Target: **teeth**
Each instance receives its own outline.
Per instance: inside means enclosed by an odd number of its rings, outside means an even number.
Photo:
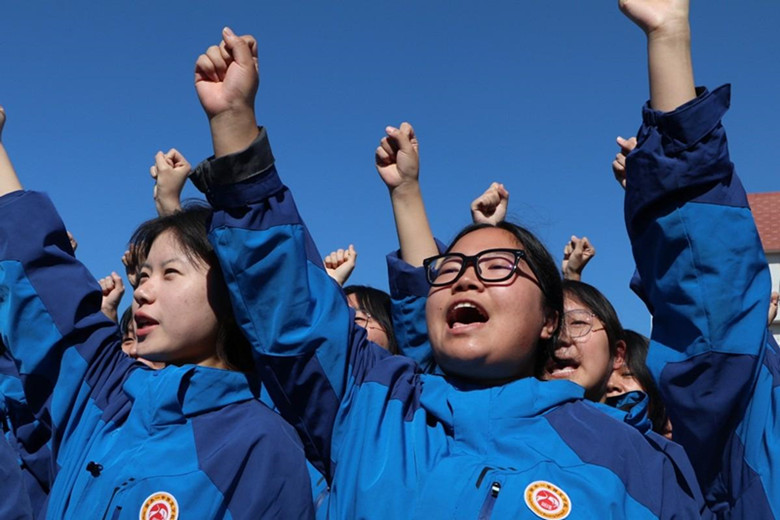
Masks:
[[[457,310],[463,308],[471,308],[476,309],[477,307],[473,304],[466,302],[461,302],[456,305],[453,309],[453,310]]]

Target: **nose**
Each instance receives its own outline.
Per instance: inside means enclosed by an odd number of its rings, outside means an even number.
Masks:
[[[137,305],[135,307],[154,301],[154,296],[155,292],[153,283],[151,277],[148,277],[140,284],[135,289],[133,293],[133,300]]]
[[[475,263],[470,263],[465,266],[463,273],[453,286],[453,291],[480,290],[484,288],[484,286],[476,271],[477,267]]]

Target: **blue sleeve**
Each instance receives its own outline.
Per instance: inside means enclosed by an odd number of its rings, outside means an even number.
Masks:
[[[396,251],[386,256],[391,300],[391,308],[394,330],[400,353],[414,360],[424,373],[432,373],[436,367],[429,341],[425,308],[430,287],[427,281],[424,267],[414,267],[403,260],[400,255],[400,251]],[[445,246],[437,240],[437,246],[440,252],[444,250]]]
[[[121,391],[121,383],[133,361],[121,354],[118,326],[100,312],[102,296],[99,285],[83,265],[74,258],[64,226],[48,197],[41,193],[17,191],[0,197],[0,334],[16,364],[27,402],[36,419],[53,428],[52,451],[55,458],[57,449],[68,429],[68,423],[75,424],[85,415],[95,420],[107,420],[128,409],[128,400]],[[96,418],[85,406],[98,406],[104,416]]]
[[[701,484],[707,488],[716,480],[722,480],[708,500],[734,501],[761,466],[767,464],[766,452],[748,454],[776,421],[775,405],[768,403],[774,385],[761,373],[766,370],[766,317],[771,278],[744,191],[729,158],[727,139],[721,120],[730,105],[730,88],[726,85],[711,92],[699,89],[697,98],[667,114],[645,107],[637,147],[628,157],[627,169],[630,173],[626,192],[625,217],[644,296],[653,313],[653,326],[648,364],[659,384],[672,423],[674,439],[686,448]],[[744,482],[735,482],[734,475],[741,473]],[[751,439],[740,435],[751,429]],[[762,460],[749,461],[752,455]]]
[[[318,252],[299,214],[289,190],[283,185],[276,171],[264,129],[258,138],[246,151],[202,163],[196,170],[195,175],[215,209],[210,233],[231,297],[236,319],[255,350],[258,370],[279,411],[300,433],[309,457],[323,474],[330,475],[330,463],[337,456],[338,446],[333,441],[333,431],[342,401],[347,402],[351,393],[376,363],[390,355],[385,350],[367,341],[365,330],[354,324],[353,314],[340,287],[327,275]],[[245,175],[248,166],[255,169],[254,175]]]
[[[29,497],[25,490],[22,474],[14,451],[10,446],[3,435],[0,435],[0,488],[4,497],[0,501],[0,518],[11,520],[33,519],[32,508]]]
[[[0,414],[4,415],[6,424],[4,426],[6,436],[10,445],[14,449],[19,460],[26,490],[35,511],[39,511],[52,485],[51,470],[51,452],[48,444],[51,438],[51,431],[49,427],[36,419],[27,403],[22,386],[21,378],[14,362],[8,353],[4,351],[0,356]]]

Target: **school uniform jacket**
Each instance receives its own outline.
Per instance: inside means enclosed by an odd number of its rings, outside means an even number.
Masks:
[[[780,518],[780,354],[766,327],[770,289],[770,275],[744,191],[729,158],[727,140],[721,120],[730,104],[730,86],[723,86],[711,92],[700,88],[697,98],[667,114],[644,107],[637,148],[628,156],[625,216],[643,294],[654,315],[648,364],[657,380],[672,424],[674,439],[686,448],[712,512],[723,518]]]
[[[541,382],[530,377],[500,386],[485,388],[442,376],[420,373],[412,359],[392,355],[367,340],[365,330],[355,325],[343,293],[322,268],[321,258],[298,214],[290,194],[277,175],[264,130],[248,150],[200,164],[195,179],[216,209],[210,234],[230,290],[236,318],[256,350],[265,385],[284,416],[298,428],[312,457],[333,480],[328,504],[330,518],[429,518],[699,518],[696,500],[682,488],[673,460],[650,447],[639,432],[582,402],[583,389],[567,381]]]
[[[17,452],[11,446],[4,435],[0,435],[0,488],[4,497],[0,501],[0,518],[8,520],[28,520],[33,518],[33,509],[20,466]],[[4,420],[2,409],[0,411],[0,420]]]
[[[48,501],[47,518],[167,519],[208,518],[308,518],[312,515],[310,487],[301,446],[293,429],[258,400],[259,385],[245,374],[190,365],[152,371],[121,353],[118,327],[100,312],[101,293],[95,280],[71,254],[65,229],[49,199],[41,193],[19,191],[0,197],[0,329],[4,343],[17,361],[28,403],[38,417],[45,417],[52,427],[51,447],[55,479]]]
[[[48,444],[51,437],[51,431],[49,426],[37,420],[28,406],[18,371],[14,362],[8,353],[4,351],[0,356],[0,425],[9,445],[13,450],[23,477],[24,489],[34,513],[40,511],[45,501],[51,486],[51,455]]]

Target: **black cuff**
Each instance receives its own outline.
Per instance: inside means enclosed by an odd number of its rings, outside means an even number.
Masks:
[[[237,184],[265,173],[273,167],[274,159],[265,128],[259,127],[259,134],[252,144],[244,150],[218,158],[212,156],[198,164],[190,176],[190,179],[197,189],[205,194],[210,198],[213,193],[223,186]]]

